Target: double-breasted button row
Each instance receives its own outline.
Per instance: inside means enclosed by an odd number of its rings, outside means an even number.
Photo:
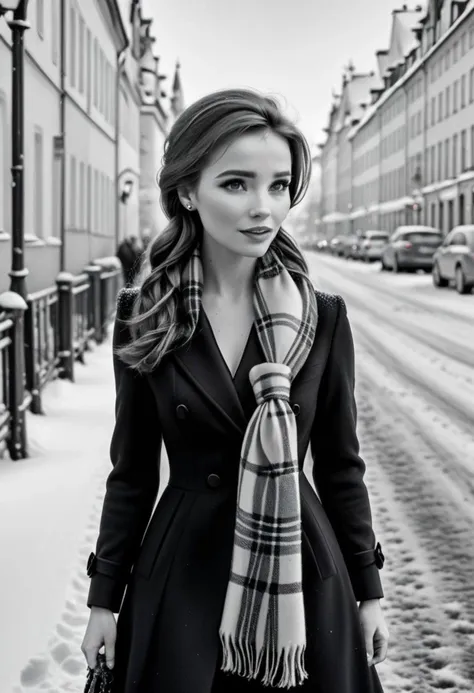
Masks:
[[[185,420],[189,415],[189,411],[185,404],[179,404],[176,408],[176,414],[177,418],[181,420]],[[298,403],[294,403],[291,405],[295,416],[298,416],[300,412],[300,406]]]

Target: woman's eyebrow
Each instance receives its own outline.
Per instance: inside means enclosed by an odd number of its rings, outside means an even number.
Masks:
[[[254,172],[241,170],[228,170],[219,174],[216,178],[220,178],[229,175],[236,175],[244,177],[252,178],[256,178],[258,176]],[[278,172],[274,174],[274,178],[286,176],[291,176],[291,171],[281,171],[283,172]]]

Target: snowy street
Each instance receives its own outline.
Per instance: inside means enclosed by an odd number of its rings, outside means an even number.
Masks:
[[[371,495],[375,529],[387,559],[382,574],[386,597],[383,602],[391,637],[388,661],[378,667],[386,693],[431,693],[435,691],[474,691],[474,355],[474,295],[459,296],[452,290],[434,290],[430,275],[381,273],[378,265],[365,265],[307,252],[316,288],[339,294],[345,298],[356,344],[357,392],[361,449],[368,468],[366,479]],[[85,604],[89,580],[85,574],[86,559],[95,544],[105,477],[109,470],[108,448],[113,424],[114,396],[110,341],[87,354],[87,366],[78,365],[76,384],[60,381],[50,384],[44,394],[46,417],[27,416],[32,459],[20,462],[0,461],[0,541],[4,567],[0,579],[0,642],[2,649],[0,693],[83,691],[86,669],[80,648],[89,612]],[[168,482],[165,457],[161,491]]]
[[[340,294],[346,302],[356,344],[357,388],[361,448],[368,467],[366,479],[371,495],[375,526],[385,550],[386,562],[382,573],[386,596],[384,603],[391,636],[388,666],[381,665],[386,691],[422,693],[441,689],[453,691],[474,690],[474,356],[474,295],[460,296],[451,289],[435,290],[430,275],[381,273],[379,263],[367,265],[308,252],[314,283],[319,289]]]

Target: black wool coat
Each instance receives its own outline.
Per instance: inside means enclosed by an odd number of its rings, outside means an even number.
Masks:
[[[262,693],[272,689],[220,672],[221,656],[219,629],[231,563],[240,452],[245,430],[257,403],[247,374],[253,365],[265,360],[253,327],[234,380],[215,341],[208,319],[202,309],[197,330],[189,344],[165,358],[153,374],[138,375],[115,357],[116,397],[116,423],[111,444],[112,470],[108,476],[96,552],[89,558],[88,573],[91,578],[88,606],[100,606],[118,613],[114,693]],[[384,557],[374,537],[368,493],[363,480],[366,465],[359,455],[354,394],[354,346],[343,298],[316,292],[319,314],[316,339],[306,363],[292,383],[291,401],[297,420],[302,518],[303,586],[307,634],[306,665],[310,679],[295,690],[301,693],[382,693],[375,667],[368,667],[356,601],[383,597],[379,573]],[[113,344],[124,344],[131,335],[120,319],[129,316],[136,289],[123,289],[119,296]],[[159,487],[159,454],[163,440],[169,457],[170,479],[153,513]],[[314,461],[313,476],[318,496],[303,472],[304,457],[310,444]]]

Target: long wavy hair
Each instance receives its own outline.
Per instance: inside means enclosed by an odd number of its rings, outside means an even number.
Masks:
[[[192,328],[184,314],[181,292],[181,273],[202,238],[203,229],[199,214],[183,207],[178,195],[178,189],[196,190],[201,173],[218,149],[231,143],[248,132],[270,131],[286,139],[290,148],[292,163],[292,177],[289,188],[291,208],[303,199],[309,184],[311,173],[311,153],[304,135],[282,112],[275,98],[248,89],[230,89],[212,93],[194,103],[183,112],[175,122],[165,142],[163,160],[158,182],[161,193],[161,206],[169,222],[164,231],[150,243],[146,255],[147,273],[142,278],[132,312],[132,317],[127,321],[132,337],[130,343],[116,350],[122,361],[142,373],[154,371],[166,355],[186,343],[192,336]],[[271,245],[283,263],[296,279],[308,280],[308,266],[295,241],[284,229],[280,228]]]

